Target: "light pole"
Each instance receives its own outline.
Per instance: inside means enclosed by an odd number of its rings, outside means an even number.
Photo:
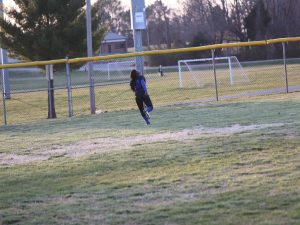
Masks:
[[[131,22],[134,36],[134,40],[135,52],[139,52],[143,51],[142,38],[142,30],[146,30],[145,6],[145,1],[143,0],[131,0]],[[143,75],[144,75],[144,58],[143,56],[140,56],[136,57],[136,67],[139,72]]]
[[[86,0],[86,17],[87,35],[87,51],[88,57],[92,57],[93,55],[92,39],[91,12],[91,2],[90,0]],[[95,96],[94,83],[93,66],[93,62],[88,62],[88,74],[89,78],[90,94],[90,104],[91,114],[95,114],[96,110],[95,105]]]
[[[3,85],[3,92],[5,96],[6,99],[11,99],[10,90],[9,73],[7,69],[2,69],[1,72],[2,81]],[[6,50],[1,48],[0,56],[1,64],[6,64],[8,63],[7,52]],[[4,17],[3,0],[0,0],[0,17],[2,18]],[[2,44],[1,45],[2,47]]]

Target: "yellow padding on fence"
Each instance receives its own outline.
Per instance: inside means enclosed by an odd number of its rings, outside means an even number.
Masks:
[[[267,40],[267,44],[274,44],[278,43],[291,42],[298,42],[300,41],[300,37],[294,37],[290,38],[282,38]]]
[[[41,61],[26,62],[13,64],[8,64],[0,65],[0,69],[10,68],[14,68],[29,67],[34,67],[55,64],[63,64],[67,62],[67,59],[59,59],[57,60]]]
[[[228,43],[211,45],[195,47],[185,48],[174,49],[162,50],[158,50],[138,52],[132,53],[122,54],[118,54],[106,56],[88,57],[69,59],[62,59],[46,61],[24,62],[23,63],[9,64],[0,65],[0,69],[9,68],[33,67],[46,65],[53,64],[53,65],[58,64],[71,63],[69,64],[80,63],[85,63],[90,61],[94,61],[109,60],[114,59],[127,58],[139,56],[146,56],[155,55],[172,54],[183,53],[203,51],[225,48],[243,47],[250,46],[258,46],[274,44],[278,43],[291,42],[296,42],[300,41],[300,37],[292,37],[290,38],[283,38],[267,40],[262,41],[244,42]]]

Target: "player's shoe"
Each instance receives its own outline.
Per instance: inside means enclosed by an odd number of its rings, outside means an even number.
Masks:
[[[145,116],[146,114],[147,119],[150,119],[150,117],[149,113],[145,110],[144,111]]]

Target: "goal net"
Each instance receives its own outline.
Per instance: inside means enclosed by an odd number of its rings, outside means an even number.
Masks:
[[[135,69],[136,65],[135,59],[128,59],[130,60],[103,61],[99,61],[94,63],[93,65],[93,69],[95,72],[97,76],[101,76],[101,80],[112,81],[119,81],[128,80],[131,70]]]
[[[205,87],[203,86],[214,84],[213,58],[207,58],[203,59],[196,59],[182,60],[178,61],[178,68],[179,74],[180,88],[187,87]],[[231,85],[243,83],[248,83],[249,79],[242,66],[235,55],[228,57],[215,57],[215,67],[217,74],[217,78],[218,82],[226,83]]]
[[[129,79],[130,73],[132,70],[136,68],[136,63],[135,59],[131,59],[133,60],[119,61],[112,61],[107,63],[107,78],[108,80],[112,80]]]
[[[95,80],[101,82],[119,82],[128,81],[129,78],[130,80],[130,72],[134,69],[136,69],[136,62],[135,58],[128,58],[130,59],[122,60],[100,61],[94,62],[93,65],[93,70],[95,73]],[[87,71],[88,69],[88,65],[85,65],[78,70],[82,71]]]

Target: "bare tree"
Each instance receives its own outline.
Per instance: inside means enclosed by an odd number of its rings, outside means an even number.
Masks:
[[[222,43],[224,39],[224,37],[229,28],[226,16],[226,9],[222,8],[222,6],[218,4],[213,5],[211,2],[208,2],[209,4],[210,13],[208,19],[208,23],[210,30],[211,35],[210,36],[214,43]]]
[[[240,41],[247,41],[247,36],[244,24],[244,19],[248,16],[251,11],[251,10],[255,4],[256,0],[232,0],[234,1],[230,4],[231,12],[229,23],[229,29],[231,33]]]
[[[208,34],[210,29],[209,22],[208,23],[209,11],[209,7],[208,0],[185,0],[182,2],[184,15],[182,19],[183,19],[183,23],[185,28],[185,38],[189,41],[191,41],[194,37],[200,33],[204,33]]]
[[[300,23],[299,25],[300,17],[300,1],[298,0],[286,0],[282,1],[274,0],[265,0],[266,7],[271,17],[271,22],[268,34],[269,37],[278,37],[295,36],[299,35],[300,31]]]
[[[152,46],[153,45],[157,45],[160,49],[161,48],[166,44],[167,48],[171,48],[172,38],[171,40],[170,26],[171,20],[170,16],[171,14],[171,9],[164,5],[161,0],[156,0],[154,3],[147,7],[148,31],[151,38],[150,37]]]
[[[267,39],[267,30],[269,26],[270,20],[270,16],[268,11],[267,11],[264,3],[263,0],[257,0],[254,6],[249,14],[244,20],[245,27],[247,31],[247,38],[250,40],[258,40]]]
[[[128,30],[130,27],[130,14],[129,10],[125,10],[123,6],[122,5],[120,0],[97,0],[93,7],[98,17],[98,22],[100,27],[105,27],[108,29],[113,32],[120,33],[124,33],[124,30]]]

